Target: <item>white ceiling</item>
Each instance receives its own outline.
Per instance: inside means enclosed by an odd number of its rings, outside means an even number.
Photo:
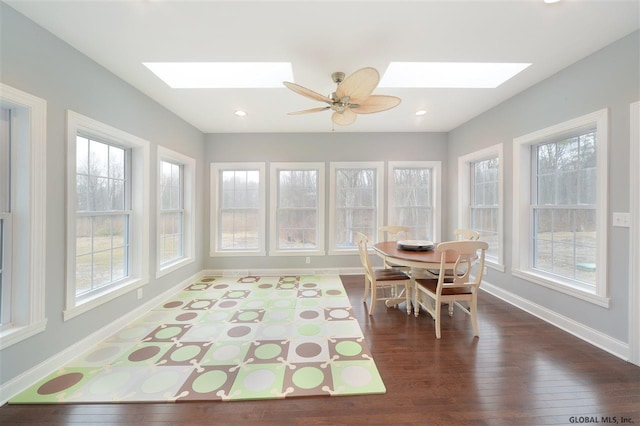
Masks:
[[[290,61],[293,65],[295,82],[323,94],[328,94],[336,88],[330,77],[333,71],[352,72],[364,66],[373,66],[383,74],[390,61],[485,62],[532,62],[531,66],[496,89],[376,89],[374,93],[400,96],[402,103],[393,110],[359,117],[353,125],[334,129],[341,132],[407,132],[448,131],[640,27],[639,0],[567,0],[547,6],[542,0],[462,1],[339,1],[335,0],[313,1],[164,1],[144,0],[112,1],[78,0],[17,1],[7,0],[8,4],[205,133],[258,132],[331,132],[330,112],[293,116],[285,113],[323,105],[282,88],[264,89],[171,89],[143,66],[142,62],[227,62]],[[247,110],[248,116],[242,118],[232,115],[236,109]],[[421,108],[429,112],[418,118],[413,113]]]

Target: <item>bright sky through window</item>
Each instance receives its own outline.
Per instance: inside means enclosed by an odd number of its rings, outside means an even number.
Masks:
[[[452,62],[391,62],[383,76],[378,87],[411,88],[496,88],[528,67],[531,63],[474,63]]]
[[[201,63],[193,62],[145,62],[144,65],[168,85],[172,88],[282,88],[282,81],[293,81],[293,75],[291,63],[285,62],[206,62]]]

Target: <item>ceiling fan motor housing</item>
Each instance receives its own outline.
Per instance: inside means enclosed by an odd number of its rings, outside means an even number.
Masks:
[[[343,72],[333,72],[331,76],[334,83],[338,84],[342,82],[343,81],[345,77],[345,73]]]

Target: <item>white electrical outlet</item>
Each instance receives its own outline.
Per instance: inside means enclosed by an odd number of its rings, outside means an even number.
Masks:
[[[630,225],[630,214],[625,212],[614,212],[613,215],[613,226],[616,227],[623,227],[628,228]]]
[[[310,257],[307,256],[305,260],[306,264],[310,264],[311,262]]]
[[[143,290],[142,288],[138,288],[137,291],[137,298],[138,300],[142,298],[143,294]]]

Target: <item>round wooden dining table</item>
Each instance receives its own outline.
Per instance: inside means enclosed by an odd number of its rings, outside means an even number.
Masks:
[[[420,251],[405,250],[398,248],[398,241],[387,241],[374,244],[373,248],[376,254],[385,260],[385,263],[396,265],[409,267],[413,269],[429,270],[440,269],[441,253],[434,250]],[[457,256],[454,252],[449,252],[445,261],[447,269],[452,268],[457,260]]]

